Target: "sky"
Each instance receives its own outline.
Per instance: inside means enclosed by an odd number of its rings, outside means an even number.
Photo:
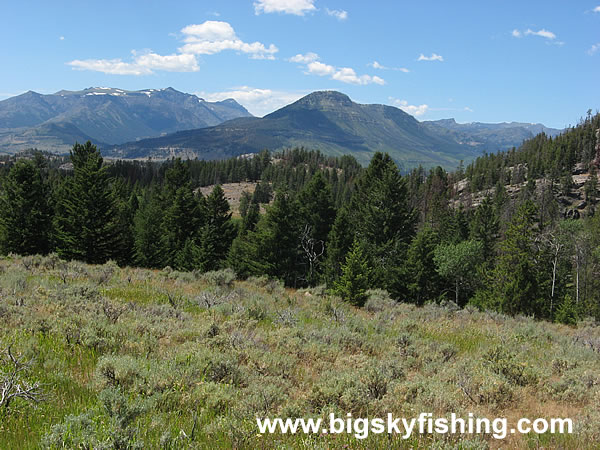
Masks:
[[[316,90],[338,90],[359,103],[377,103],[397,106],[421,120],[454,118],[459,122],[495,122],[514,121],[539,123],[558,128],[573,125],[590,110],[600,110],[600,0],[476,0],[452,1],[276,0],[162,1],[156,0],[26,1],[0,3],[0,100],[31,90],[44,94],[102,86],[133,90],[171,87],[212,101],[234,98],[256,116],[263,116]]]

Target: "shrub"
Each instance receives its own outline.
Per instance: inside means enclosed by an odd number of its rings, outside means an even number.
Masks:
[[[235,272],[229,268],[220,270],[207,272],[200,276],[200,280],[212,286],[227,287],[229,288],[233,286],[236,276]]]

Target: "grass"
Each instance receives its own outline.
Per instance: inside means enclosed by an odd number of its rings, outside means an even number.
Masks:
[[[16,256],[0,261],[0,350],[10,345],[32,365],[22,375],[26,381],[42,383],[45,399],[37,404],[16,400],[9,410],[0,410],[0,448],[315,448],[465,448],[597,448],[600,435],[600,355],[579,337],[600,338],[600,328],[589,322],[577,328],[447,306],[396,304],[381,291],[373,291],[364,309],[356,309],[315,289],[301,292],[283,288],[282,284],[262,278],[234,282],[229,272],[203,274],[96,266],[39,257],[33,264]],[[574,435],[511,435],[500,442],[489,436],[461,436],[419,435],[403,441],[399,436],[373,435],[362,441],[351,435],[258,435],[255,417],[325,417],[332,411],[343,417],[350,412],[355,417],[413,417],[424,411],[439,416],[475,414],[482,417],[533,418],[570,417],[576,422]]]

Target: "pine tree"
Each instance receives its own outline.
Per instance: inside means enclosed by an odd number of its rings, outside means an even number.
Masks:
[[[14,253],[22,255],[45,254],[50,250],[50,233],[52,218],[52,213],[49,201],[50,197],[49,187],[43,179],[40,167],[35,162],[28,160],[19,160],[11,169],[3,184],[3,189],[0,198],[0,249],[3,254]]]
[[[442,281],[436,269],[434,258],[435,250],[439,242],[439,236],[431,227],[427,226],[419,231],[411,243],[407,252],[406,263],[404,267],[406,280],[408,281],[406,301],[412,302],[421,305],[426,301],[433,300],[438,297],[442,289]]]
[[[189,183],[187,183],[175,192],[172,204],[168,208],[165,213],[163,224],[163,246],[165,253],[165,263],[179,269],[189,269],[189,264],[180,264],[186,254],[190,254],[190,245],[199,245],[198,240],[200,236],[200,231],[205,219],[205,199],[195,195]],[[187,246],[183,256],[178,254],[184,250],[184,248],[188,239],[193,240]]]
[[[202,270],[206,271],[215,270],[221,267],[226,257],[233,240],[236,235],[236,228],[231,219],[230,207],[221,186],[217,185],[206,199],[205,204],[205,213],[204,224],[199,238],[202,257]]]
[[[164,250],[161,239],[163,235],[163,209],[157,193],[149,193],[143,200],[134,217],[134,262],[142,267],[155,268],[163,267],[165,261]]]
[[[371,270],[367,259],[363,251],[363,247],[359,240],[355,240],[346,257],[345,262],[342,266],[342,274],[340,278],[336,280],[332,291],[335,295],[339,295],[342,299],[356,306],[363,306],[368,298],[366,292],[371,286]]]
[[[531,201],[527,201],[520,205],[507,229],[504,240],[500,243],[498,260],[492,276],[493,282],[492,298],[495,304],[491,305],[503,312],[509,314],[515,314],[540,315],[543,311],[538,284],[536,257],[536,251],[533,245],[535,236],[534,226],[537,209]]]
[[[76,143],[70,153],[73,170],[73,175],[65,179],[58,193],[56,212],[54,219],[54,227],[57,251],[62,258],[81,260],[90,263],[103,263],[118,254],[121,246],[117,220],[118,215],[115,195],[111,188],[107,171],[99,151],[90,141],[83,145]]]
[[[409,207],[406,181],[402,178],[394,161],[387,154],[375,153],[369,166],[363,175],[357,182],[350,206],[351,216],[351,224],[357,236],[365,246],[365,252],[374,269],[372,275],[377,285],[387,290],[395,297],[404,297],[406,293],[406,281],[403,277],[402,266],[407,248],[414,235],[415,217],[413,210]]]
[[[325,263],[323,279],[330,288],[341,275],[341,267],[344,261],[345,256],[350,249],[354,240],[355,229],[351,226],[351,219],[349,209],[349,205],[344,205],[337,212],[335,220],[326,242],[327,256]]]
[[[280,191],[276,195],[274,202],[267,210],[266,214],[259,220],[255,232],[248,233],[247,244],[244,249],[246,253],[242,258],[248,266],[249,273],[253,275],[267,275],[281,279],[289,286],[296,286],[300,273],[300,233],[298,227],[298,206],[291,194],[287,192]]]
[[[301,243],[305,268],[305,280],[309,285],[313,284],[321,277],[322,271],[321,263],[326,255],[326,243],[328,235],[335,219],[335,210],[331,191],[331,187],[320,170],[312,178],[300,192],[298,197],[301,237]]]
[[[471,224],[470,234],[471,238],[482,242],[482,254],[484,261],[488,266],[492,266],[495,256],[495,250],[499,229],[499,223],[490,198],[486,197],[476,209]]]

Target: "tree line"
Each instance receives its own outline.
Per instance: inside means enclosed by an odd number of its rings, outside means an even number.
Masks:
[[[283,280],[291,288],[325,285],[331,292],[361,307],[370,288],[386,289],[396,300],[417,303],[451,301],[457,304],[571,323],[586,316],[600,317],[600,215],[593,215],[593,204],[584,220],[562,220],[558,208],[541,210],[540,192],[532,178],[515,199],[499,188],[475,206],[456,206],[457,182],[466,177],[471,183],[475,168],[486,164],[475,162],[464,172],[448,173],[439,167],[426,172],[419,168],[402,177],[395,162],[386,154],[376,153],[365,170],[352,157],[333,158],[299,148],[274,155],[265,151],[252,157],[213,162],[171,160],[161,165],[148,162],[120,162],[105,164],[99,152],[90,142],[73,146],[70,156],[72,171],[50,169],[47,157],[21,159],[2,172],[2,191],[0,197],[0,247],[3,253],[34,254],[58,253],[63,258],[99,263],[112,259],[123,265],[205,272],[231,267],[240,278],[263,275]],[[257,181],[255,194],[243,193],[240,205],[240,218],[234,219],[220,184],[226,181]],[[590,160],[588,139],[580,139],[598,119],[590,117],[561,136],[564,142],[580,142],[573,164]],[[522,161],[540,139],[539,135],[514,152],[513,161]],[[197,187],[206,184],[216,184],[211,193],[204,197]],[[543,150],[539,160],[552,159]],[[262,214],[261,203],[270,203]]]

